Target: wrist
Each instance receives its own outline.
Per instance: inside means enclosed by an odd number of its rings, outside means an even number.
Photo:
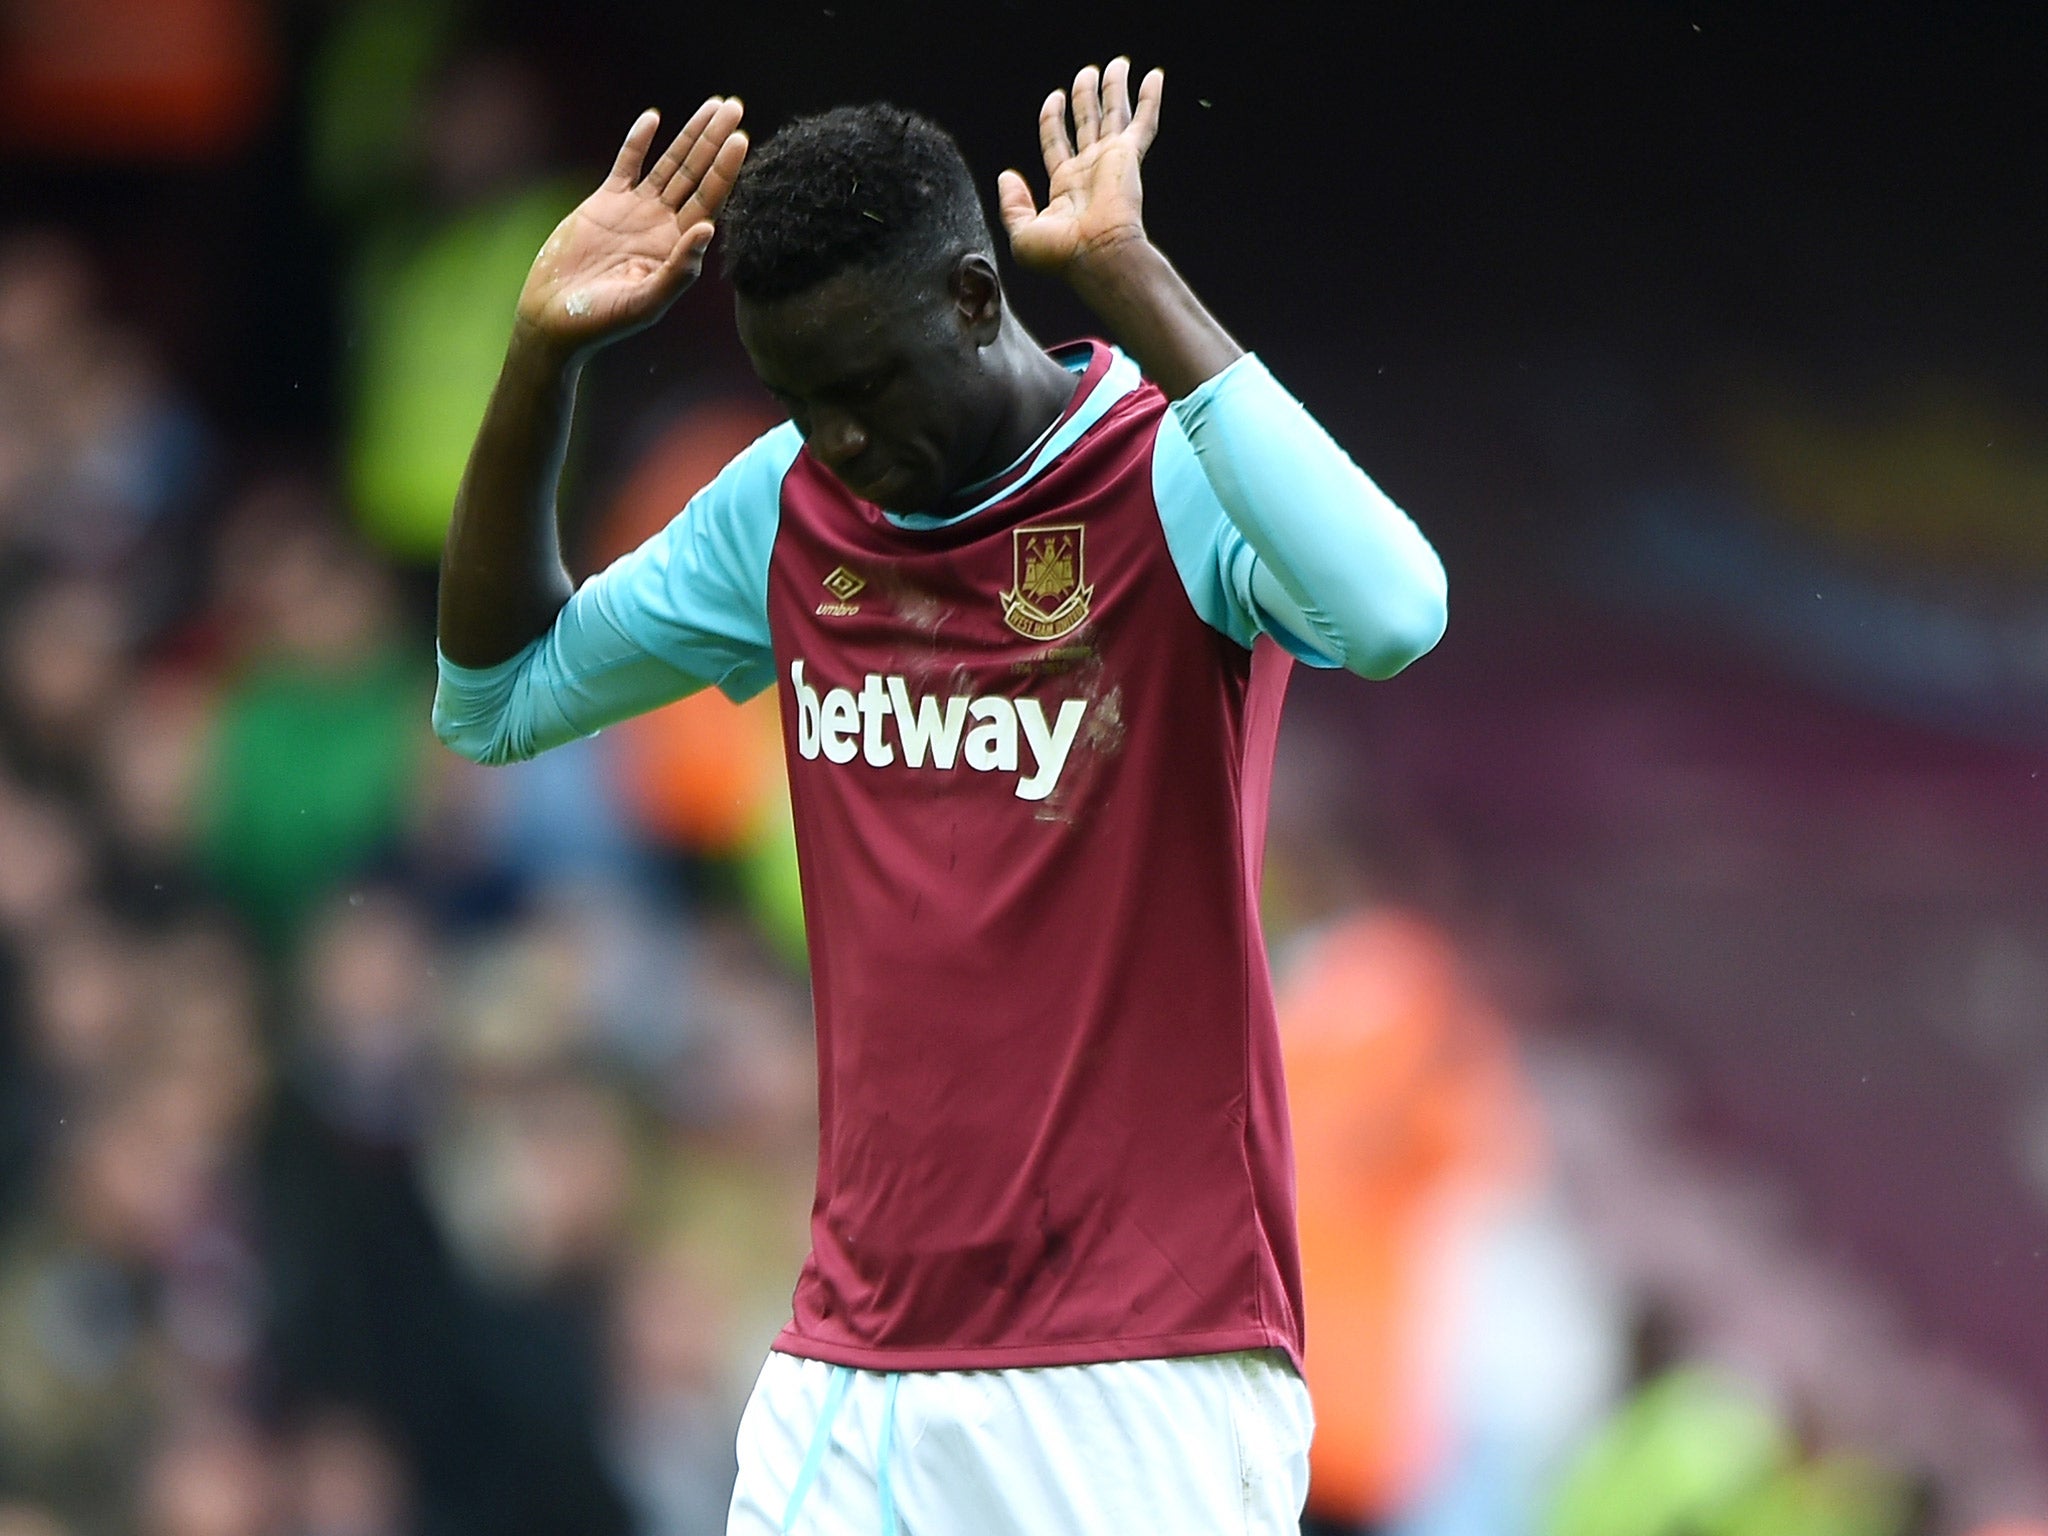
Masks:
[[[1131,300],[1147,288],[1172,279],[1174,270],[1161,253],[1142,232],[1117,239],[1077,255],[1062,274],[1079,297],[1098,313]]]
[[[572,379],[595,347],[587,341],[572,341],[548,330],[520,315],[515,321],[507,352],[505,371],[537,383]]]
[[[1071,286],[1104,325],[1107,333],[1137,360],[1143,372],[1172,399],[1181,399],[1242,355],[1243,350],[1206,309],[1157,247],[1141,237],[1093,253],[1086,262],[1077,261],[1068,272]]]

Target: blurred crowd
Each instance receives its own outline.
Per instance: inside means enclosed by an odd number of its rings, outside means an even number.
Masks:
[[[419,585],[369,553],[319,475],[286,465],[241,475],[139,338],[107,318],[88,251],[43,229],[0,245],[0,1342],[0,1490],[21,1501],[0,1529],[208,1536],[242,1533],[717,1529],[734,1417],[802,1253],[813,1142],[811,1077],[802,979],[741,917],[713,864],[629,828],[592,749],[491,778],[439,750],[426,730],[433,650]]]
[[[354,231],[341,417],[324,452],[233,439],[111,297],[92,242],[60,226],[0,227],[0,1536],[707,1536],[722,1529],[737,1414],[802,1261],[815,1153],[808,1006],[772,710],[701,699],[515,769],[480,771],[432,743],[431,558],[519,276],[568,194],[544,173],[527,73],[500,57],[435,62],[447,20],[434,6],[346,6],[314,80],[307,187]],[[1269,894],[1297,1122],[1319,1436],[1310,1516],[1321,1531],[1436,1536],[1952,1536],[2023,1502],[2026,1427],[1966,1375],[1912,1347],[1875,1305],[1759,1241],[1714,1178],[1672,1163],[1669,1133],[1612,1066],[1546,1048],[1474,961],[1426,856],[1332,830],[1351,816],[1340,748],[1308,738],[1282,777]],[[756,401],[696,396],[649,421],[582,544],[586,568],[643,537],[763,423]],[[1780,1306],[1757,1286],[1805,1287]]]
[[[1879,1283],[1822,1248],[1781,1180],[1701,1144],[1667,1069],[1572,1016],[1584,1003],[1557,950],[1470,885],[1459,850],[1385,782],[1345,761],[1344,733],[1325,709],[1297,713],[1282,741],[1265,889],[1293,1117],[1317,1432],[1305,1532],[1312,1536],[2036,1536],[2043,1526],[2004,1518],[2048,1507],[2034,1418],[2023,1403],[1910,1326]]]

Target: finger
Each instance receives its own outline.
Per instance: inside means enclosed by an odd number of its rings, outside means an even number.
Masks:
[[[688,150],[695,143],[723,99],[715,96],[706,100],[692,115],[641,183],[641,190],[658,195],[682,165]]]
[[[1074,148],[1068,136],[1066,125],[1066,97],[1063,91],[1056,90],[1050,93],[1041,107],[1039,118],[1039,133],[1043,158],[1049,175],[1074,155]]]
[[[749,138],[743,131],[734,131],[720,144],[711,164],[697,182],[694,189],[678,211],[678,223],[687,227],[700,220],[709,221],[716,219],[732,189],[749,148]]]
[[[1141,84],[1137,107],[1131,130],[1131,134],[1141,158],[1157,136],[1164,81],[1163,69],[1155,68],[1146,74]]]
[[[1089,65],[1082,68],[1077,74],[1072,88],[1071,97],[1075,133],[1074,140],[1077,150],[1085,150],[1093,144],[1098,136],[1100,124],[1099,72],[1095,66]]]
[[[1117,57],[1107,66],[1103,74],[1101,92],[1103,110],[1102,129],[1105,135],[1119,134],[1131,123],[1132,115],[1128,84],[1131,62],[1128,57]]]
[[[643,112],[635,121],[620,148],[607,184],[629,188],[638,177],[639,171],[659,125],[660,117],[658,110],[651,108]]]
[[[998,176],[998,208],[1000,217],[1007,232],[1013,237],[1036,217],[1038,211],[1032,194],[1024,177],[1016,170],[1005,170]]]
[[[661,191],[662,200],[673,208],[678,208],[694,194],[736,132],[743,115],[743,106],[737,98],[727,98],[717,107],[703,131],[689,147],[682,165]]]

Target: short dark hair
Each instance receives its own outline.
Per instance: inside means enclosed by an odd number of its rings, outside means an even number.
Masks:
[[[992,253],[993,240],[971,172],[953,138],[925,116],[884,103],[840,108],[790,121],[749,155],[725,208],[722,222],[724,274],[743,298],[766,302],[792,296],[848,269],[879,270],[928,265],[960,249]]]

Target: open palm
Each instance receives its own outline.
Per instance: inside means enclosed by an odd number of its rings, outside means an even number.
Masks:
[[[743,113],[739,100],[713,97],[698,108],[659,160],[642,175],[642,168],[659,126],[659,113],[649,109],[634,123],[605,182],[561,221],[536,258],[520,295],[519,321],[566,347],[586,347],[609,341],[652,323],[698,274],[713,226],[747,152],[747,136],[737,130]]]
[[[1011,169],[999,177],[999,209],[1019,263],[1039,271],[1059,272],[1132,240],[1143,240],[1140,164],[1156,135],[1164,73],[1156,68],[1143,79],[1134,113],[1129,92],[1130,60],[1120,57],[1099,72],[1093,65],[1078,72],[1071,94],[1073,137],[1068,134],[1068,93],[1056,90],[1048,96],[1039,114],[1040,141],[1050,182],[1045,208],[1037,208],[1024,176]]]

